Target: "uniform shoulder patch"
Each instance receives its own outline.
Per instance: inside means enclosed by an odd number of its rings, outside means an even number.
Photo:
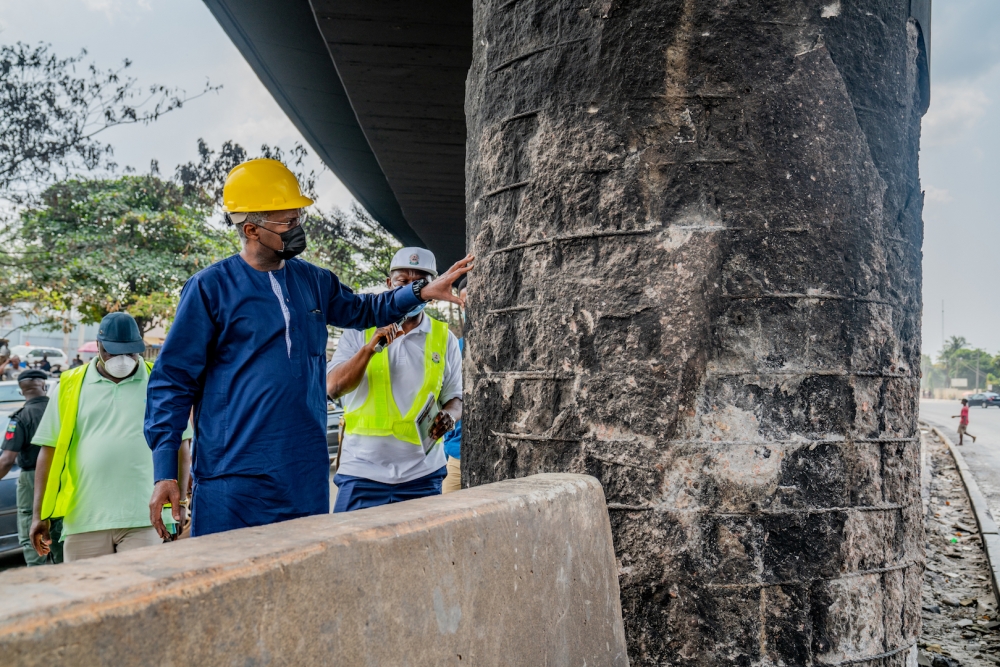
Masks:
[[[16,431],[17,425],[16,419],[11,418],[8,424],[5,435],[5,440],[12,440]]]

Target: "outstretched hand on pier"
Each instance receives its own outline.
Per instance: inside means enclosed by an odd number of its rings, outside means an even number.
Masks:
[[[454,264],[445,272],[422,288],[421,297],[426,301],[439,300],[454,303],[464,307],[465,303],[463,298],[453,293],[453,285],[461,277],[473,269],[474,255],[470,254]]]

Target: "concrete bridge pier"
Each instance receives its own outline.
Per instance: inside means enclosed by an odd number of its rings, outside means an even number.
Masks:
[[[632,665],[915,665],[922,569],[916,412],[919,375],[922,200],[917,169],[920,118],[927,105],[927,43],[907,0],[740,2],[697,0],[580,1],[478,0],[474,4],[473,62],[467,85],[467,207],[469,248],[477,254],[466,372],[466,436],[462,459],[466,483],[474,485],[546,471],[586,472],[600,478],[609,502]]]

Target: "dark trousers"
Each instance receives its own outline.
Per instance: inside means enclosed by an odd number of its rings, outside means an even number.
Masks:
[[[16,489],[18,537],[27,566],[33,566],[63,562],[63,546],[61,539],[62,519],[55,519],[50,521],[50,537],[52,541],[49,554],[45,557],[39,556],[31,544],[29,537],[30,529],[32,522],[35,470],[22,470],[18,478]]]
[[[442,491],[442,483],[447,473],[447,467],[445,466],[434,472],[421,478],[400,484],[385,484],[359,477],[337,474],[333,480],[338,489],[337,496],[333,511],[335,513],[351,511],[435,495],[440,495]]]

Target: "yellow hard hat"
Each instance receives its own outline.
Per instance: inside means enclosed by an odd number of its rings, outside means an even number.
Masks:
[[[313,204],[313,200],[302,195],[298,181],[292,172],[282,163],[274,159],[260,158],[242,163],[232,169],[227,176],[223,192],[223,210],[229,213],[242,213],[285,210],[301,208]]]

